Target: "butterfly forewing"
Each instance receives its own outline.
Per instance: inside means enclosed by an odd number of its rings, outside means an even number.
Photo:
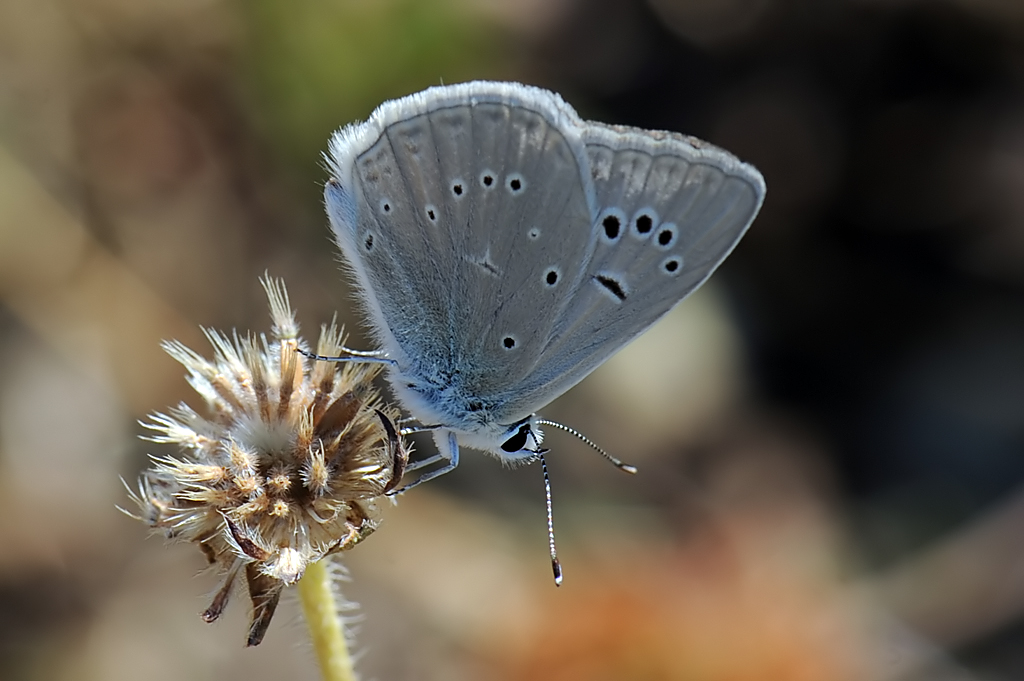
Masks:
[[[559,113],[546,99],[526,97],[515,101],[485,101],[441,106],[387,125],[378,140],[356,157],[356,173],[363,199],[358,212],[357,268],[365,271],[385,326],[391,330],[408,364],[423,367],[411,372],[464,396],[466,410],[495,409],[505,418],[501,406],[543,357],[543,348],[570,292],[578,285],[591,249],[592,208],[588,202],[587,180],[582,174],[586,154],[574,128],[556,125]],[[369,236],[374,247],[364,247]]]

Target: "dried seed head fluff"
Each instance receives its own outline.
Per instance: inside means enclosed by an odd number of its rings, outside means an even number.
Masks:
[[[138,490],[130,495],[141,511],[137,517],[174,539],[196,543],[209,561],[223,571],[226,578],[202,618],[211,623],[224,611],[236,576],[243,574],[254,609],[247,643],[254,646],[262,640],[279,600],[282,587],[297,582],[308,565],[332,553],[352,548],[377,528],[380,497],[398,485],[409,454],[392,424],[398,411],[384,406],[372,381],[382,365],[356,362],[337,363],[308,360],[295,350],[304,347],[282,282],[264,279],[274,325],[271,337],[230,338],[214,330],[203,330],[215,349],[212,362],[177,342],[165,342],[164,349],[187,369],[189,383],[205,400],[211,416],[204,417],[183,403],[166,414],[156,413],[143,426],[157,433],[146,439],[179,446],[179,456],[158,458],[140,477]],[[323,355],[344,354],[342,332],[333,324],[322,327],[316,353]]]

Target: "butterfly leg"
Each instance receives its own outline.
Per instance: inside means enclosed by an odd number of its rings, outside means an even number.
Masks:
[[[340,349],[347,354],[343,356],[325,356],[313,353],[300,348],[295,348],[299,353],[306,357],[314,360],[338,362],[352,362],[375,363],[394,365],[395,361],[384,356],[383,351],[359,351],[346,348]]]
[[[440,454],[435,454],[430,457],[412,462],[407,465],[405,470],[406,472],[413,471],[429,466],[443,460],[447,460]]]
[[[395,491],[387,493],[390,496],[399,495],[420,484],[448,473],[458,466],[459,460],[459,449],[455,433],[449,430],[447,441],[449,451],[447,458],[442,454],[438,454],[409,466],[407,470],[414,470],[413,466],[419,468],[441,460],[446,460],[445,464],[423,475],[409,484]]]

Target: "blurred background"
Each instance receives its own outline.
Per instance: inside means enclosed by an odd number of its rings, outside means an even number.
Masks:
[[[498,462],[469,452],[457,471],[402,498],[373,538],[345,557],[352,577],[344,593],[361,604],[356,645],[365,679],[679,679],[710,681],[1024,680],[1024,4],[1017,0],[328,0],[4,0],[0,5],[0,679],[316,679],[317,673],[294,601],[287,598],[260,648],[243,648],[248,603],[240,594],[215,626],[198,618],[217,583],[195,546],[168,546],[114,508],[127,500],[118,475],[132,481],[158,446],[138,440],[137,419],[183,400],[201,406],[158,341],[174,337],[209,355],[197,326],[262,331],[270,326],[259,274],[283,277],[308,335],[337,311],[361,348],[366,346],[321,213],[322,153],[331,130],[368,115],[379,102],[433,85],[477,78],[514,79],[558,90],[585,118],[691,133],[728,149],[762,170],[770,190],[759,220],[712,281],[645,336],[545,411],[641,468],[639,476],[624,476],[570,436],[548,433],[558,541],[567,581],[556,591],[548,568],[541,469],[504,470]]]

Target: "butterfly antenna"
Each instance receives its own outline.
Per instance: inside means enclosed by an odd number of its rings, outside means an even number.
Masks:
[[[630,474],[635,474],[639,471],[635,466],[625,463],[610,454],[580,432],[568,426],[553,421],[542,419],[537,419],[536,424],[551,426],[562,430],[576,437],[591,447],[619,469]]]
[[[544,450],[540,450],[538,454],[542,467],[545,488],[549,547],[552,567],[556,586],[561,586],[563,579],[562,567],[557,557],[555,541],[553,521],[552,500],[550,482],[548,470],[544,454]]]

